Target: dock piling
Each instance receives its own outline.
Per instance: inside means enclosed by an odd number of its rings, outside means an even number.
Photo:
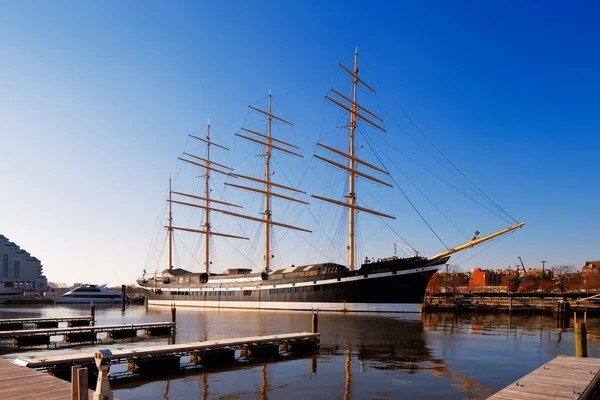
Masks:
[[[81,368],[77,370],[78,392],[78,400],[89,400],[88,391],[88,368]]]
[[[317,312],[312,314],[312,333],[318,333],[318,310]]]
[[[175,304],[172,304],[171,309],[171,321],[173,325],[172,324],[171,331],[171,335],[169,339],[169,344],[176,344],[176,309],[174,305]]]
[[[574,325],[575,325],[574,329],[575,337],[576,357],[587,357],[587,338],[586,321],[587,317],[585,312],[584,315],[584,322],[577,323],[577,315],[575,312],[574,317]]]
[[[121,285],[121,311],[123,312],[125,311],[126,303],[126,287],[125,285]]]
[[[90,315],[91,319],[90,324],[91,326],[95,325],[95,307],[93,302],[94,301],[90,302]]]
[[[76,365],[71,367],[71,400],[89,400],[88,391],[88,369],[80,365]]]

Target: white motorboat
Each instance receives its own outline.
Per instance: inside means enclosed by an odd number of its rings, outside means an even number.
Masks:
[[[55,300],[56,303],[88,303],[92,302],[97,303],[117,303],[121,302],[121,293],[119,292],[110,291],[106,289],[106,285],[84,284],[71,290]]]

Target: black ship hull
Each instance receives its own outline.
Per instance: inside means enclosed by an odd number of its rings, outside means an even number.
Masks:
[[[182,270],[164,270],[161,277],[141,278],[137,283],[147,290],[148,304],[153,305],[226,308],[237,308],[291,310],[351,311],[374,312],[419,312],[428,282],[438,269],[449,257],[432,261],[418,257],[400,259],[396,258],[365,264],[357,271],[349,271],[344,267],[333,264],[321,264],[312,266],[296,267],[274,271],[268,274],[240,274],[212,275],[192,273]]]

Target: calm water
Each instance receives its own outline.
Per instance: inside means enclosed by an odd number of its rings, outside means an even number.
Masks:
[[[407,315],[391,315],[320,313],[321,350],[318,354],[264,364],[254,363],[223,371],[204,372],[195,370],[173,378],[147,382],[131,382],[114,385],[115,396],[122,400],[135,399],[285,399],[308,398],[347,399],[473,399],[485,398],[560,354],[575,355],[573,328],[558,329],[551,317],[537,316],[456,316],[449,314]],[[177,313],[177,343],[201,340],[305,331],[311,330],[311,313],[262,311],[200,310],[178,308]],[[96,308],[97,325],[171,320],[169,308],[151,307],[146,311],[143,307],[131,307],[123,315],[119,308]],[[43,308],[0,307],[0,318],[74,316],[88,314],[88,307],[56,307]],[[588,353],[590,357],[600,357],[600,321],[588,319]],[[61,350],[59,352],[74,352],[102,347],[138,347],[166,343],[166,339]],[[26,353],[4,355],[8,358],[55,353],[37,349]],[[112,369],[117,374],[121,365]]]

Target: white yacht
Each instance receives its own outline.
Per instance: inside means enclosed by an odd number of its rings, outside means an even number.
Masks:
[[[55,300],[56,303],[88,303],[92,302],[97,303],[117,303],[121,302],[121,293],[107,290],[106,285],[84,284],[76,287]]]

